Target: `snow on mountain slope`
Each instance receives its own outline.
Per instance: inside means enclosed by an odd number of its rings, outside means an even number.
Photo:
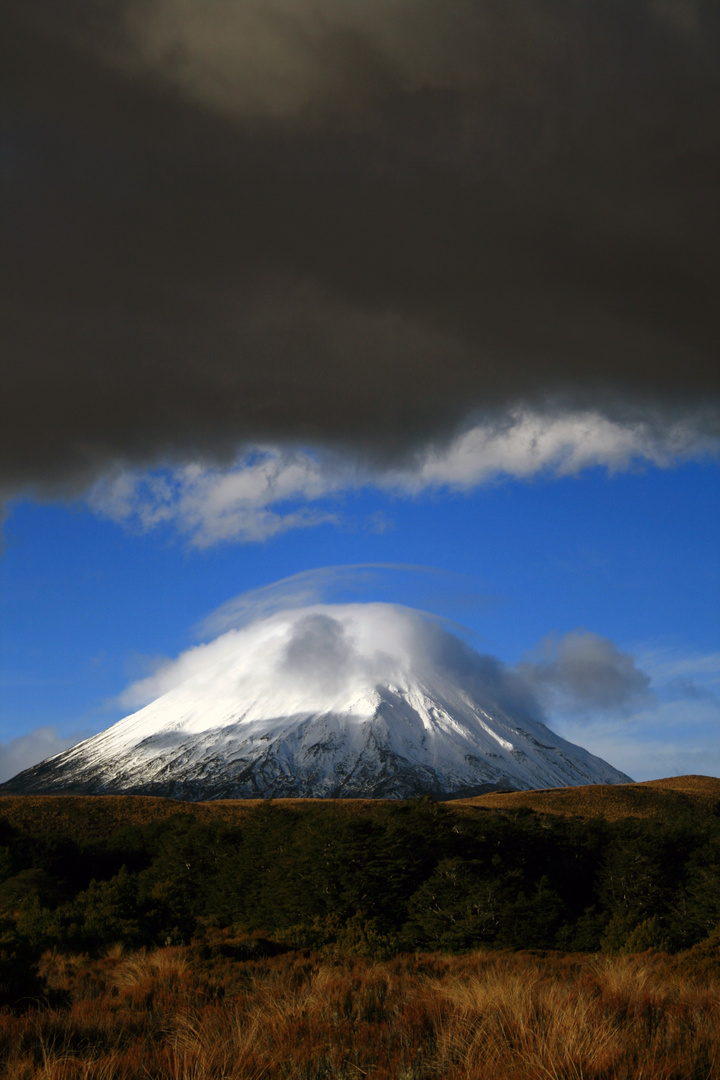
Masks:
[[[228,797],[406,797],[470,792],[496,785],[524,789],[596,783],[624,783],[630,779],[607,763],[552,733],[541,720],[540,708],[521,678],[490,657],[481,656],[436,622],[407,609],[385,604],[319,605],[275,615],[192,650],[135,688],[136,692],[160,696],[109,729],[16,776],[0,788],[3,793],[141,793],[197,800]]]

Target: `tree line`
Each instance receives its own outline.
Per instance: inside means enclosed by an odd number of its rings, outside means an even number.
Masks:
[[[0,820],[0,963],[21,971],[45,949],[96,951],[119,941],[129,947],[190,943],[211,927],[232,928],[238,937],[256,934],[289,947],[318,948],[329,945],[378,957],[406,951],[461,951],[483,948],[634,952],[652,947],[670,952],[685,949],[707,937],[720,924],[720,817],[704,811],[662,819],[589,820],[536,813],[532,810],[492,811],[478,808],[462,813],[428,799],[379,803],[359,814],[335,804],[311,803],[290,808],[269,801],[246,813],[240,824],[199,819],[182,809],[166,820],[122,827],[98,839],[31,833]]]

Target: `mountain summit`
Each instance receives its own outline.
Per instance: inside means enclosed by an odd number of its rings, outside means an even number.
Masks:
[[[594,755],[554,734],[542,721],[540,709],[527,683],[492,657],[481,656],[439,623],[408,609],[385,604],[321,605],[276,614],[190,651],[134,689],[156,699],[103,732],[23,772],[0,787],[3,794],[69,793],[158,795],[191,800],[270,797],[349,797],[398,798],[471,794],[499,787],[525,789],[600,783],[624,783],[631,779]]]

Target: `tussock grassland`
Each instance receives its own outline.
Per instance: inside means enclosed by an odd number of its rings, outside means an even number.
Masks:
[[[697,811],[718,813],[720,806],[720,778],[691,775],[623,785],[594,785],[516,792],[491,793],[473,798],[452,800],[443,805],[461,814],[479,810],[506,810],[529,808],[539,813],[604,818],[612,822],[626,817],[647,818],[670,818],[675,814]],[[191,803],[148,796],[118,796],[40,795],[35,796],[0,796],[0,820],[33,833],[51,832],[57,835],[78,836],[78,829],[86,839],[105,836],[122,827],[157,823],[172,817],[180,809],[200,822],[220,821],[240,825],[264,800],[222,800],[200,803]],[[392,800],[351,799],[347,800],[275,799],[273,805],[301,812],[312,806],[335,806],[351,817],[371,815],[376,807]]]
[[[115,946],[99,957],[45,953],[40,966],[47,997],[0,1013],[0,1074],[10,1080],[347,1080],[370,1076],[376,1080],[610,1080],[712,1080],[720,1075],[720,963],[715,945],[699,967],[693,952],[672,957],[658,953],[610,957],[551,954],[481,952],[455,957],[432,954],[404,955],[381,963],[349,957],[298,952],[243,962],[216,956],[209,960],[192,946],[129,952]]]
[[[0,1066],[0,1080],[481,1080],[720,1080],[720,779],[685,777],[654,784],[490,795],[455,803],[278,801],[189,804],[137,797],[41,797],[0,799]]]
[[[451,805],[458,811],[478,807],[493,810],[507,810],[528,808],[540,813],[562,815],[575,815],[586,818],[601,817],[610,822],[629,817],[640,818],[671,818],[674,814],[698,811],[717,812],[720,805],[720,778],[695,775],[690,775],[629,784],[613,785],[593,785],[525,791],[492,793],[472,799],[459,800]]]

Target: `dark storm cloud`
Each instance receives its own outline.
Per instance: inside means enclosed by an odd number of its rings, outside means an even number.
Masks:
[[[238,443],[264,439],[336,444],[385,460],[449,432],[469,414],[495,412],[523,403],[561,409],[593,406],[619,418],[643,416],[661,425],[677,411],[700,409],[698,424],[718,425],[718,202],[720,106],[720,18],[715,0],[310,0],[147,0],[143,4],[122,0],[23,0],[0,9],[2,101],[2,216],[0,486],[80,487],[112,463],[231,456]]]

